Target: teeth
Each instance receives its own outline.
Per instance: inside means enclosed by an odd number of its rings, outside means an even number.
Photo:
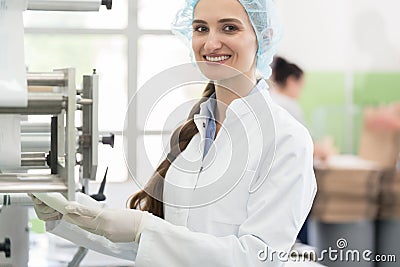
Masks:
[[[216,62],[225,60],[231,57],[229,56],[221,56],[215,57],[207,56],[205,57],[207,61]]]

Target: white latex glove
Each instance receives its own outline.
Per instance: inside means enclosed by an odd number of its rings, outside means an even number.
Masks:
[[[51,221],[60,220],[63,216],[61,213],[47,205],[43,202],[31,194],[28,194],[31,198],[34,204],[34,209],[39,219],[45,221]]]
[[[148,213],[139,210],[127,209],[121,210],[109,209],[105,209],[97,207],[89,207],[77,203],[71,202],[66,208],[68,213],[64,215],[64,219],[68,222],[76,225],[92,233],[103,236],[113,242],[138,242],[141,233],[144,227],[144,217],[148,217],[153,216]]]

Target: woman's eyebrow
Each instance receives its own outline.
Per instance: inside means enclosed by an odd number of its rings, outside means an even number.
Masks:
[[[218,19],[218,23],[222,23],[233,22],[241,24],[243,23],[238,19],[234,18],[224,18],[219,20]],[[207,22],[203,20],[198,19],[194,19],[196,20],[193,20],[192,24],[196,23],[207,24]]]
[[[242,24],[242,23],[239,19],[233,18],[224,18],[217,21],[220,23],[234,22],[237,23]]]
[[[196,23],[207,24],[207,22],[203,20],[196,19],[194,20],[193,20],[192,24]]]

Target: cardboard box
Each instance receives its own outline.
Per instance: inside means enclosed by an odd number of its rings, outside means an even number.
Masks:
[[[380,190],[380,171],[376,170],[367,170],[345,169],[323,168],[325,169],[315,168],[315,172],[318,188],[318,193],[325,194],[343,196],[361,197],[373,199],[378,197]]]
[[[381,181],[380,204],[383,205],[387,205],[391,206],[396,205],[400,205],[400,172],[392,172],[386,171],[382,177]]]
[[[378,213],[380,188],[381,169],[378,164],[364,160],[352,155],[338,155],[330,158],[327,162],[316,164],[314,168],[317,182],[318,190],[311,213],[311,217],[327,223],[346,223],[364,220],[372,220],[376,218]]]
[[[379,212],[378,219],[400,219],[400,172],[394,172],[386,171],[382,178],[381,191],[379,201],[380,206],[379,208]]]
[[[378,219],[385,220],[392,220],[396,219],[396,220],[400,219],[400,205],[380,205],[378,215]]]
[[[318,193],[332,195],[332,194],[351,197],[356,197],[375,198],[379,195],[380,189],[380,179],[382,171],[378,164],[365,160],[353,155],[336,155],[329,158],[329,160],[325,162],[316,163],[314,167],[318,188]]]
[[[364,113],[364,119],[363,128],[360,141],[359,150],[359,155],[361,158],[379,163],[383,168],[394,169],[397,162],[400,150],[400,130],[398,125],[400,124],[400,105],[395,105],[371,108],[366,109]]]
[[[393,132],[369,131],[364,128],[361,138],[359,149],[359,155],[361,158],[379,163],[383,168],[395,168],[398,159],[399,151],[399,134]]]
[[[334,195],[326,196],[328,195],[318,195],[314,203],[311,214],[312,218],[317,219],[320,221],[327,223],[346,223],[364,220],[373,220],[377,217],[378,211],[379,206],[377,200],[367,199],[359,197],[345,197]]]

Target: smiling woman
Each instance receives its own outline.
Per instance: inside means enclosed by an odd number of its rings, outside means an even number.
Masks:
[[[192,39],[196,34],[197,30],[193,27],[204,26],[197,29],[200,31],[208,31],[210,26],[203,23],[213,23],[212,19],[216,20],[221,24],[219,30],[228,34],[229,32],[233,34],[243,32],[251,38],[251,32],[256,35],[257,46],[256,49],[256,64],[257,70],[262,77],[267,78],[271,75],[271,69],[269,66],[272,62],[273,56],[276,52],[282,35],[282,28],[275,9],[271,0],[257,1],[231,1],[223,0],[216,3],[209,3],[213,1],[186,0],[185,8],[180,11],[174,20],[172,31],[183,39],[187,43],[192,43]],[[202,11],[204,19],[195,15]],[[239,43],[242,42],[249,40],[240,40]],[[210,21],[206,21],[207,17]]]
[[[198,3],[194,13],[192,46],[196,61],[205,61],[213,64],[202,64],[201,70],[207,77],[222,80],[228,76],[215,77],[215,73],[218,72],[217,68],[220,63],[233,68],[244,74],[250,79],[255,81],[255,71],[257,47],[257,40],[248,17],[242,5],[237,1],[224,0],[215,2],[211,0],[203,0]],[[224,68],[225,72],[230,69]]]
[[[128,203],[131,210],[114,210],[95,208],[75,203],[68,204],[63,220],[117,243],[138,243],[138,251],[132,252],[136,259],[135,266],[176,266],[255,267],[259,266],[280,267],[285,263],[277,258],[261,261],[257,253],[266,247],[270,252],[289,251],[311,207],[316,191],[316,186],[312,163],[312,141],[305,128],[271,100],[266,80],[270,75],[270,65],[279,37],[279,29],[275,23],[273,2],[269,0],[240,1],[234,0],[186,0],[184,9],[180,11],[174,24],[174,32],[181,34],[191,44],[193,57],[203,77],[209,79],[201,98],[193,107],[186,120],[172,134],[166,156],[142,190],[133,194]],[[174,81],[171,70],[166,72],[169,82]],[[181,69],[182,76],[191,76],[187,69]],[[36,211],[54,211],[43,206]],[[193,67],[191,71],[198,73]]]

